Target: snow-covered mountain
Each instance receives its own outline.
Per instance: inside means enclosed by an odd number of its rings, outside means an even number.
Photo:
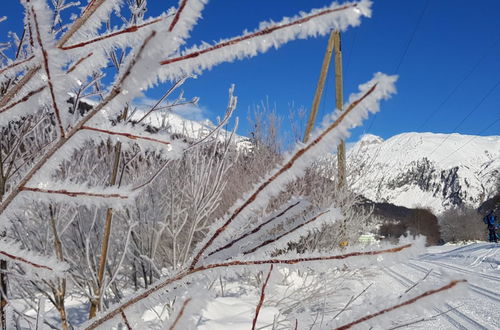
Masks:
[[[198,121],[196,120],[187,119],[178,114],[171,112],[165,113],[152,113],[144,122],[145,124],[153,126],[153,127],[167,129],[170,133],[182,135],[195,141],[202,139],[212,132],[218,126],[208,119]],[[246,149],[250,148],[250,143],[248,138],[234,133],[233,140],[238,149]],[[231,131],[221,128],[217,136],[222,140],[231,137]],[[142,117],[142,114],[138,114],[131,118],[132,120],[137,119]]]
[[[488,137],[454,134],[414,133],[403,133],[384,141],[381,137],[368,134],[363,136],[348,152],[349,185],[358,193],[376,202],[386,202],[407,207],[421,206],[430,208],[434,213],[440,213],[447,209],[464,204],[477,208],[482,202],[494,194],[495,183],[500,173],[500,136],[492,136]]]

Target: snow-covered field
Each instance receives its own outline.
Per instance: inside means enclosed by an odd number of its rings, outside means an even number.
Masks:
[[[429,285],[442,283],[445,278],[464,278],[468,280],[468,291],[443,300],[434,298],[431,305],[426,305],[424,310],[419,308],[383,315],[385,325],[376,329],[500,329],[500,244],[479,242],[462,245],[451,245],[428,247],[426,253],[403,263],[399,263],[387,268],[358,271],[331,272],[327,274],[311,276],[283,270],[274,273],[271,286],[266,290],[266,299],[258,317],[257,328],[262,329],[289,329],[295,326],[282,312],[286,309],[300,309],[301,303],[312,308],[306,308],[302,314],[301,322],[308,323],[307,329],[327,329],[324,325],[340,314],[349,317],[350,311],[370,302],[376,306],[379,302],[370,300],[371,296],[379,295],[396,296],[419,285]],[[237,330],[250,328],[259,298],[259,285],[252,278],[241,281],[235,280],[233,273],[233,278],[222,279],[212,286],[217,296],[204,309],[202,319],[198,320],[198,329],[209,330]],[[86,320],[88,305],[82,303],[83,299],[73,298],[68,301],[68,313],[73,325],[78,325]],[[56,313],[47,302],[47,320],[54,325]],[[159,315],[163,312],[159,310],[154,312],[147,312],[142,316],[147,318]],[[363,292],[360,296],[344,310],[346,302]],[[303,329],[299,323],[298,329]]]
[[[404,328],[415,329],[500,329],[500,268],[500,245],[493,243],[473,243],[466,245],[451,245],[428,248],[428,253],[413,259],[406,263],[396,265],[384,270],[384,274],[382,281],[386,281],[390,287],[404,289],[412,287],[415,283],[426,277],[437,280],[443,276],[459,276],[467,279],[469,288],[468,294],[444,301],[439,306],[432,306],[426,316],[426,320]],[[420,321],[423,316],[419,316],[414,321]]]

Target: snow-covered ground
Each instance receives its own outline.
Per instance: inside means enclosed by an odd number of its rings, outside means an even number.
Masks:
[[[390,324],[390,329],[500,329],[500,259],[500,245],[481,242],[464,245],[450,245],[429,247],[426,254],[378,271],[371,270],[371,278],[365,278],[361,281],[353,280],[350,290],[343,292],[337,291],[337,299],[328,298],[342,305],[354,294],[363,290],[364,286],[373,284],[366,293],[367,297],[360,297],[356,303],[352,304],[352,308],[357,308],[361,304],[366,304],[374,291],[388,295],[402,293],[424,283],[428,285],[443,283],[443,279],[452,277],[467,279],[469,291],[464,294],[454,295],[449,300],[434,299],[432,305],[425,306],[425,310],[418,309],[403,313],[397,312],[381,316],[391,321],[379,329],[387,329],[387,324]],[[251,321],[257,299],[256,295],[253,299],[217,298],[209,305],[205,314],[207,318],[203,329],[247,329]],[[261,326],[272,324],[274,307],[268,306],[260,321]],[[331,310],[324,314],[320,313],[320,318],[329,319],[338,312]],[[312,329],[324,329],[318,321]],[[327,305],[334,306],[335,302],[331,301]],[[266,329],[273,328],[269,325]],[[345,313],[350,314],[348,309]],[[234,313],[235,317],[230,317]]]
[[[301,322],[308,323],[307,329],[326,329],[325,325],[339,314],[339,309],[348,319],[352,309],[359,308],[361,304],[372,303],[376,310],[378,303],[384,303],[369,298],[379,295],[396,296],[421,285],[428,285],[437,287],[451,277],[467,279],[469,290],[463,293],[444,300],[437,298],[432,299],[432,305],[426,305],[424,310],[419,308],[379,316],[385,319],[383,326],[374,329],[500,329],[500,244],[479,242],[466,244],[429,247],[425,253],[404,263],[398,263],[386,268],[373,268],[359,272],[356,270],[340,272],[334,271],[318,275],[286,271],[284,268],[274,272],[270,285],[266,290],[266,297],[258,318],[257,327],[261,329],[289,329],[295,326],[282,312],[288,308],[300,310],[300,305],[308,306],[301,314]],[[226,329],[237,330],[250,328],[259,298],[260,284],[250,277],[240,281],[234,278],[220,279],[213,287],[218,297],[214,299],[205,307],[199,320],[197,329],[210,330],[214,329],[221,330]],[[88,306],[83,298],[69,297],[67,303],[68,315],[73,325],[81,324],[87,317]],[[46,306],[46,318],[52,324],[56,324],[56,313],[47,301]],[[367,289],[365,293],[343,310],[347,301]],[[153,316],[152,312],[146,311],[143,317]],[[28,313],[35,317],[34,310]],[[17,307],[22,309],[22,303]],[[299,323],[298,329],[303,329]]]
[[[500,245],[493,243],[473,243],[466,245],[451,245],[427,248],[429,252],[405,263],[396,265],[384,270],[385,275],[383,281],[394,288],[406,289],[411,287],[417,282],[426,277],[431,280],[438,280],[443,276],[458,276],[468,279],[469,295],[460,296],[447,300],[436,306],[432,306],[425,317],[428,319],[403,328],[412,329],[500,329],[500,268]],[[414,320],[422,320],[421,315]]]

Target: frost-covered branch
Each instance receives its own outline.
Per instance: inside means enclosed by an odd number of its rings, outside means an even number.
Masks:
[[[183,55],[163,60],[161,64],[166,67],[160,73],[162,80],[174,80],[181,76],[200,72],[223,62],[228,62],[246,57],[255,56],[259,53],[264,53],[272,47],[276,48],[294,39],[327,34],[332,28],[342,30],[350,26],[359,25],[361,16],[371,16],[370,1],[361,1],[340,5],[335,3],[328,7],[314,10],[307,14],[291,18],[286,18],[277,24],[266,22],[260,24],[261,28],[251,33],[246,33],[239,37],[222,41],[212,46],[193,47],[185,51]]]
[[[347,129],[360,123],[362,119],[366,117],[370,111],[377,112],[380,100],[388,98],[391,94],[395,92],[394,83],[397,77],[392,77],[381,74],[377,74],[370,82],[360,86],[361,91],[359,94],[351,96],[351,104],[342,112],[338,116],[334,122],[330,124],[321,132],[307,144],[303,146],[299,145],[296,150],[286,161],[273,171],[250,193],[242,200],[219,226],[216,230],[213,231],[202,244],[192,261],[191,268],[194,268],[209,248],[211,248],[217,238],[236,220],[245,216],[250,208],[264,203],[294,177],[303,173],[306,167],[316,159],[315,154],[323,152],[327,148],[333,145],[347,133]],[[339,133],[330,135],[336,128]]]
[[[169,328],[169,330],[174,330],[177,325],[184,314],[185,310],[187,306],[191,301],[190,297],[183,302],[183,303],[180,310],[179,311],[172,324]]]
[[[363,323],[379,316],[383,314],[391,312],[401,308],[415,303],[420,300],[428,297],[445,291],[450,290],[462,283],[466,283],[466,280],[453,280],[445,285],[439,288],[426,291],[423,293],[413,298],[407,300],[398,304],[379,311],[375,313],[367,315],[361,318],[339,327],[335,330],[344,330],[349,329],[356,325]]]
[[[411,248],[420,249],[420,247],[415,247],[411,244],[406,244],[401,246],[380,250],[375,250],[359,252],[355,252],[339,255],[322,256],[287,259],[274,259],[239,261],[233,261],[216,264],[210,264],[189,269],[179,273],[177,275],[158,282],[148,289],[124,302],[124,303],[114,307],[102,314],[97,316],[93,319],[84,325],[84,329],[94,329],[117,316],[123,311],[143,301],[160,292],[160,290],[166,290],[172,284],[183,280],[187,277],[206,271],[221,268],[226,268],[240,266],[271,265],[281,264],[288,265],[311,262],[322,261],[343,260],[351,258],[367,256],[372,256],[388,254],[394,254]]]
[[[141,140],[154,142],[166,145],[172,144],[168,141],[163,141],[159,139],[143,136],[136,135],[124,132],[120,132],[103,129],[87,126],[82,126],[83,131],[84,130],[88,130],[106,134],[120,136],[125,137],[132,140]]]
[[[67,46],[61,46],[60,49],[65,50],[70,50],[87,46],[105,40],[110,39],[114,37],[129,34],[133,34],[141,29],[149,26],[163,21],[166,17],[159,17],[151,20],[143,24],[130,26],[121,30],[104,35],[102,35],[96,38],[75,44]]]
[[[270,278],[271,274],[273,270],[273,264],[270,265],[269,271],[263,284],[261,290],[258,304],[257,304],[254,317],[252,323],[252,330],[255,330],[258,317],[261,309],[264,302],[265,296],[265,291]]]
[[[99,8],[102,5],[107,1],[110,2],[113,0],[91,0],[84,10],[81,16],[74,22],[70,28],[61,38],[58,43],[59,47],[63,46],[78,30],[82,28],[82,27],[91,17]]]
[[[71,197],[89,197],[110,198],[127,199],[128,197],[127,195],[123,195],[116,193],[105,194],[105,193],[84,192],[82,191],[70,191],[63,189],[55,190],[57,189],[45,189],[33,187],[27,187],[25,186],[20,189],[23,191],[28,191],[41,193],[54,194],[59,194]]]

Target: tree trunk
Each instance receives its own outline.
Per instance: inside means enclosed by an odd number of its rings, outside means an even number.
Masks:
[[[61,328],[64,330],[68,330],[68,322],[65,307],[66,280],[63,278],[58,280],[58,286],[54,292],[55,300],[57,305],[56,307],[60,315],[61,321]],[[64,258],[62,244],[59,237],[57,229],[57,223],[54,209],[51,204],[49,207],[50,211],[51,219],[51,225],[53,233],[55,250],[58,261],[64,262]]]
[[[101,299],[103,292],[103,284],[104,274],[107,262],[107,257],[113,214],[113,208],[107,208],[105,225],[100,257],[97,282],[98,280],[97,286],[94,291],[94,297],[97,299],[91,299],[90,303],[89,318],[90,319],[94,317],[99,309]],[[110,187],[116,184],[121,156],[122,145],[119,141],[115,147],[114,163],[110,180]],[[126,120],[128,113],[128,108],[125,108],[119,120],[120,121]]]
[[[95,299],[92,299],[90,302],[89,319],[93,318],[97,313],[99,309],[100,302],[103,292],[103,284],[105,268],[106,268],[108,250],[109,246],[109,240],[112,226],[113,210],[112,208],[108,208],[106,214],[105,224],[102,244],[101,249],[101,253],[99,263],[98,275],[97,280],[97,285],[94,291],[94,295]],[[121,150],[121,144],[122,143],[118,142],[115,148],[115,155],[111,179],[110,182],[111,185],[115,185],[117,177],[120,160]]]
[[[0,296],[0,319],[1,329],[3,330],[7,330],[6,323],[6,310],[5,308],[7,304],[7,298],[6,300],[7,292],[7,277],[6,273],[7,267],[7,262],[1,259],[0,264],[0,285],[1,289]],[[6,236],[4,232],[2,236]]]

